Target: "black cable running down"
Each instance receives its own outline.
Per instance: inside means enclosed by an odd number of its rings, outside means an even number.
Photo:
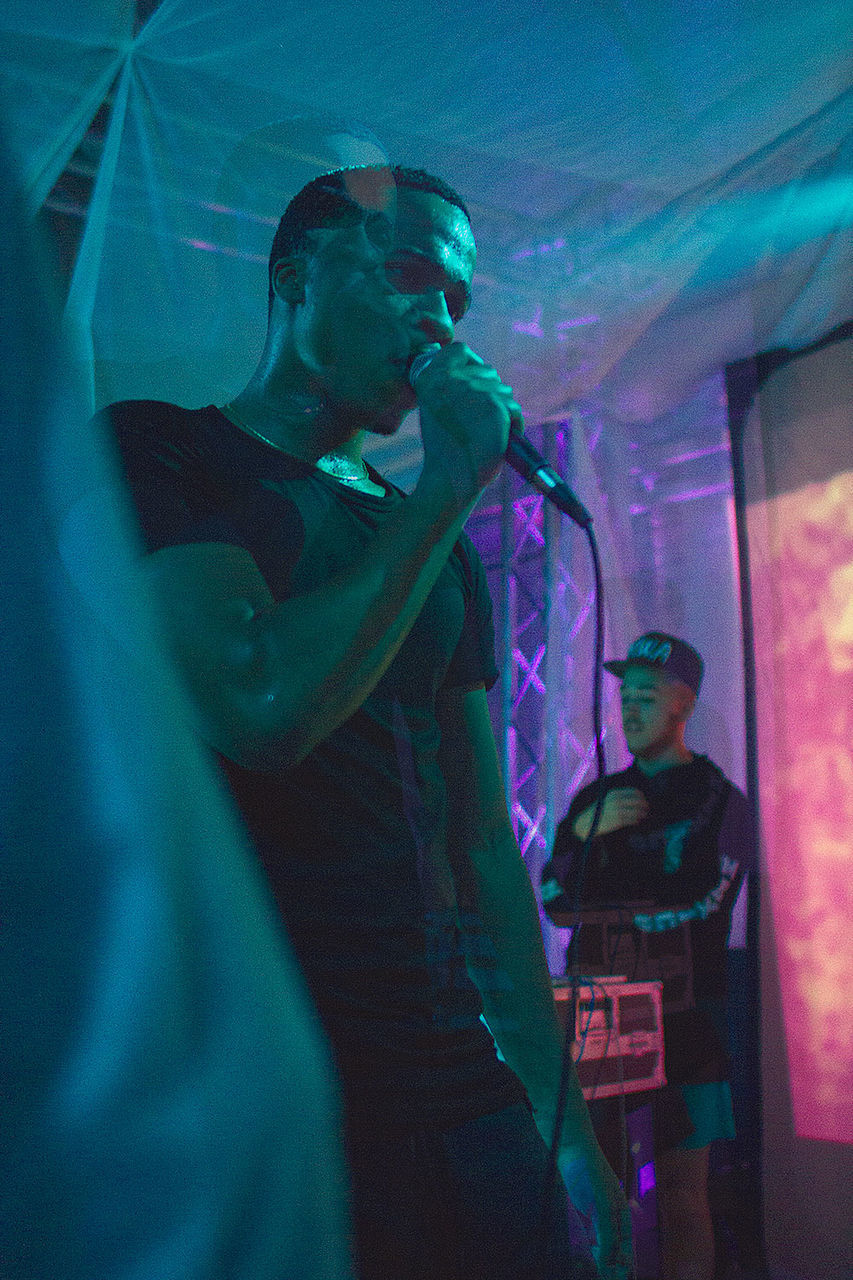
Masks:
[[[593,668],[592,717],[595,746],[598,789],[592,823],[582,846],[574,879],[574,889],[571,913],[573,922],[568,965],[571,974],[572,1009],[576,1006],[579,980],[575,974],[583,887],[590,848],[599,826],[606,792],[603,784],[606,771],[602,727],[602,688],[604,629],[604,596],[600,560],[596,540],[590,523],[583,527],[589,543],[594,576],[595,636]],[[571,1052],[574,1038],[573,1018],[570,1013],[567,1018],[553,1130],[542,1194],[539,1221],[539,1269],[543,1280],[547,1280],[549,1259],[547,1253],[554,1187],[558,1176],[558,1155],[568,1099],[568,1089],[573,1067]]]

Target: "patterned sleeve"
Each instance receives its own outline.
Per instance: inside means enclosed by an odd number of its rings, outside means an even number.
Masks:
[[[754,835],[753,813],[746,796],[732,784],[728,782],[717,839],[717,860],[713,875],[713,882],[701,896],[691,903],[648,914],[639,914],[634,917],[634,925],[643,932],[652,933],[664,932],[690,922],[706,920],[716,915],[728,917],[732,911],[745,874],[753,861]]]
[[[443,683],[444,688],[471,689],[484,685],[489,690],[499,677],[496,662],[492,603],[482,561],[470,539],[463,533],[454,549],[453,555],[462,577],[465,600],[465,617],[462,634],[452,657]]]
[[[746,796],[739,788],[731,783],[720,828],[718,845],[721,857],[738,863],[740,877],[754,865],[756,836],[755,815],[753,808]]]

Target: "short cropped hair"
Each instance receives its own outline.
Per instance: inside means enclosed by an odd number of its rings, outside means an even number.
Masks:
[[[270,311],[273,303],[273,271],[277,262],[306,248],[306,233],[314,229],[356,225],[365,217],[365,209],[348,191],[348,176],[367,170],[382,174],[384,166],[352,166],[321,175],[305,185],[290,201],[279,223],[272,245],[268,265]],[[422,169],[392,166],[388,170],[397,187],[434,194],[460,209],[470,224],[470,214],[461,197],[449,184]]]

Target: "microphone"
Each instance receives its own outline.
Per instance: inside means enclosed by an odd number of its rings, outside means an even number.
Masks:
[[[582,528],[587,529],[592,523],[592,517],[566,483],[526,438],[518,428],[511,422],[505,460],[522,478]],[[442,347],[436,343],[430,343],[414,356],[408,368],[408,379],[412,388],[416,391],[416,381]]]

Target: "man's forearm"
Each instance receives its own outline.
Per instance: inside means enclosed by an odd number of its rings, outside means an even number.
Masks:
[[[545,958],[534,894],[509,821],[484,689],[446,696],[441,713],[442,743],[439,756],[447,783],[449,804],[448,855],[453,869],[462,922],[471,921],[472,935],[468,950],[469,971],[482,994],[486,1018],[505,1057],[527,1089],[542,1137],[552,1140],[564,1044]],[[596,1141],[576,1072],[570,1062],[565,1120],[560,1138],[560,1168],[576,1206],[594,1218],[604,1275],[624,1277],[623,1257],[630,1252],[630,1219],[623,1195]]]
[[[506,1060],[525,1085],[544,1137],[550,1138],[563,1059],[564,1034],[558,1018],[542,942],[538,912],[527,872],[511,834],[496,850],[478,859],[477,906],[482,928],[492,944],[497,960],[496,980],[490,980],[487,971],[471,971],[482,991],[486,1019]],[[581,1149],[594,1140],[589,1116],[574,1066],[571,1065],[563,1143]]]

